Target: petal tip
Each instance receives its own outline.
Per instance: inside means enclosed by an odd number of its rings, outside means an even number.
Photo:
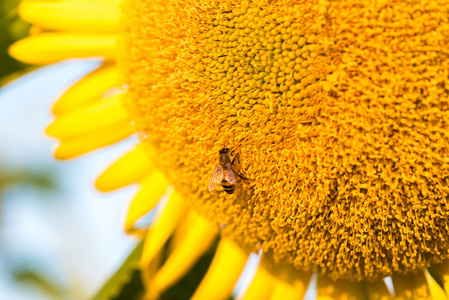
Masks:
[[[16,42],[14,43],[8,47],[7,51],[8,55],[15,59],[20,61],[20,49],[19,42]]]
[[[95,187],[98,191],[103,192],[109,192],[113,190],[105,181],[103,178],[104,177],[100,175],[96,180],[94,184]]]
[[[44,132],[46,135],[54,137],[55,136],[54,131],[54,122],[50,123],[45,129]]]

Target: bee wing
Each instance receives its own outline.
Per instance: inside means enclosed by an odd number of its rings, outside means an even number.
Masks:
[[[221,164],[217,164],[213,172],[209,182],[208,189],[209,192],[213,190],[223,179],[223,168],[219,165]]]
[[[229,162],[226,167],[224,178],[227,182],[233,185],[235,185],[236,181],[236,175],[233,169],[232,168],[231,162]]]

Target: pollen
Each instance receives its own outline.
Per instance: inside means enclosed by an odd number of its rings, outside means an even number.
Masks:
[[[395,273],[410,273],[448,258],[449,250],[449,29],[449,2],[432,0],[398,1],[255,0],[251,1],[131,0],[124,5],[123,29],[126,33],[120,59],[129,87],[128,108],[140,129],[143,142],[156,148],[156,162],[179,193],[201,214],[222,227],[222,234],[234,240],[244,249],[263,252],[279,262],[288,262],[298,269],[318,271],[334,279],[373,280]],[[234,195],[228,195],[219,189],[209,193],[206,185],[218,159],[218,151],[226,144],[241,156],[234,168],[250,180],[238,180]]]

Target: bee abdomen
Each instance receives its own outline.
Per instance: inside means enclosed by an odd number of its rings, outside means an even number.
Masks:
[[[235,186],[230,184],[226,181],[222,181],[222,186],[225,192],[229,194],[233,194],[235,189]]]
[[[229,194],[233,194],[235,189],[235,187],[233,186],[229,187],[225,186],[223,186],[224,191]]]

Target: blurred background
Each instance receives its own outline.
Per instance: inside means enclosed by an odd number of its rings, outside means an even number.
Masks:
[[[52,152],[55,142],[44,136],[45,127],[51,122],[50,105],[61,92],[84,75],[99,65],[99,60],[68,61],[38,69],[18,63],[7,55],[7,48],[13,42],[27,35],[30,26],[17,17],[17,0],[1,0],[0,5],[0,139],[0,299],[90,299],[123,262],[137,243],[133,238],[125,235],[121,227],[128,203],[135,191],[133,187],[109,194],[102,194],[94,189],[93,183],[97,175],[114,160],[127,151],[134,141],[128,140],[73,161],[59,162],[52,158]]]

